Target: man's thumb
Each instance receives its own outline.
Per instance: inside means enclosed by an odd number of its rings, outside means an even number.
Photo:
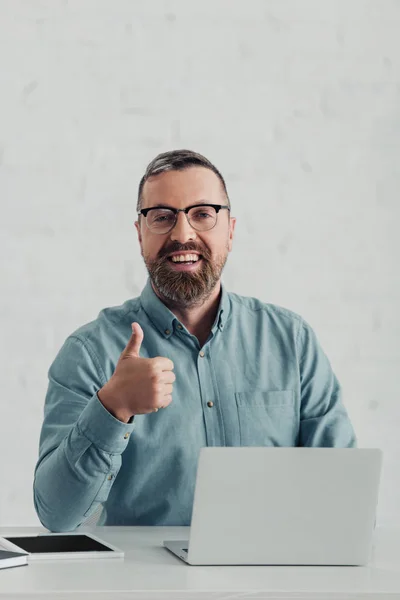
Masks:
[[[140,348],[144,337],[143,331],[140,325],[136,322],[131,324],[132,328],[132,334],[124,351],[124,354],[130,356],[135,357],[139,357]]]

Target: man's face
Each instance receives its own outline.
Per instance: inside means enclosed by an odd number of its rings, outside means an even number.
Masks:
[[[217,222],[214,228],[207,231],[197,231],[188,223],[186,214],[179,212],[176,226],[167,234],[158,234],[149,230],[142,214],[139,221],[135,222],[142,254],[152,283],[161,296],[175,305],[183,308],[202,303],[209,297],[219,280],[228,255],[232,248],[233,233],[236,221],[225,208],[218,212]],[[221,183],[217,175],[209,169],[201,167],[191,167],[181,171],[169,171],[149,178],[144,185],[142,208],[149,208],[160,204],[174,208],[184,208],[199,203],[206,203],[226,205],[228,203]],[[201,259],[189,270],[181,271],[167,258],[169,254],[177,251],[183,252],[192,251],[200,253]]]

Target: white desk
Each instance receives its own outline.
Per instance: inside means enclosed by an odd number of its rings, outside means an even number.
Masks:
[[[125,550],[125,559],[71,560],[39,561],[23,567],[0,570],[0,597],[12,600],[24,600],[28,598],[55,600],[94,598],[101,600],[138,599],[159,600],[228,600],[258,600],[268,598],[296,598],[340,600],[367,598],[375,600],[388,597],[400,599],[400,529],[392,530],[377,527],[372,561],[368,567],[279,567],[257,566],[189,566],[161,546],[164,539],[188,539],[189,527],[100,527],[89,531]],[[39,528],[1,528],[0,536],[31,533],[45,531]]]

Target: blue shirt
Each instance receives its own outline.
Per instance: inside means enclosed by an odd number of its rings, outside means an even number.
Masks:
[[[153,525],[190,526],[197,462],[200,448],[204,446],[295,446],[352,447],[356,445],[355,435],[341,398],[340,385],[310,325],[293,311],[255,299],[228,292],[222,281],[219,309],[207,342],[201,348],[198,341],[156,295],[148,279],[140,297],[130,299],[120,306],[103,309],[95,320],[81,327],[69,336],[50,367],[39,453],[34,482],[34,500],[37,513],[43,525],[53,531],[74,530],[102,504],[103,509],[98,525]],[[154,413],[136,415],[128,425],[114,418],[99,401],[97,392],[113,374],[117,362],[131,335],[131,324],[134,320],[140,324],[145,334],[139,355],[146,358],[162,356],[173,360],[176,378],[171,405]]]

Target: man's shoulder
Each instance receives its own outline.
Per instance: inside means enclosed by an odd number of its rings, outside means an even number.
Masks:
[[[251,313],[255,313],[261,311],[268,317],[273,320],[278,320],[299,326],[304,320],[301,315],[290,309],[281,305],[265,302],[255,297],[240,295],[229,291],[229,296],[232,302],[232,307],[236,310]]]
[[[127,327],[130,327],[131,323],[135,320],[135,314],[140,310],[140,299],[139,297],[129,299],[119,305],[105,307],[99,312],[96,318],[81,325],[71,333],[69,337],[79,338],[82,342],[91,341],[98,338],[103,335],[107,335],[107,332],[115,332],[119,330],[123,330]]]

